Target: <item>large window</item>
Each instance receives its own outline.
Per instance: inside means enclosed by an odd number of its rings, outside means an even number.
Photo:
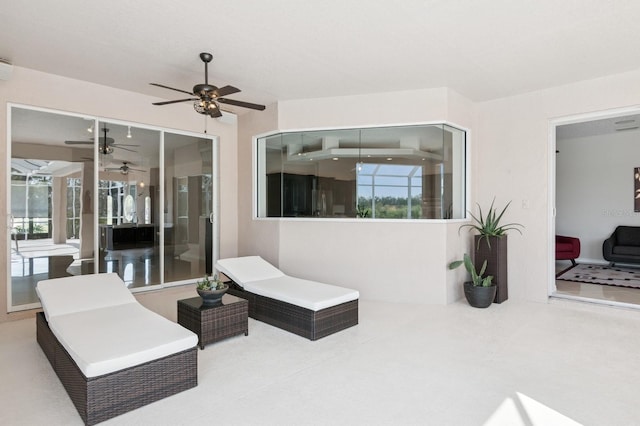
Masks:
[[[466,134],[463,130],[442,124],[280,133],[259,138],[257,142],[258,161],[257,180],[258,217],[374,218],[379,219],[437,219],[464,218],[465,206],[465,162]]]
[[[66,239],[78,239],[80,236],[81,222],[81,208],[80,210],[81,202],[80,202],[82,195],[82,186],[81,179],[77,178],[66,178],[67,186],[67,201],[66,205],[67,231]]]
[[[32,174],[33,170],[25,172],[21,169],[17,160],[16,164],[12,164],[11,184],[12,204],[12,231],[15,235],[14,238],[28,239],[49,238],[51,226],[50,220],[51,204],[51,177]],[[33,162],[25,161],[23,162],[31,164]]]

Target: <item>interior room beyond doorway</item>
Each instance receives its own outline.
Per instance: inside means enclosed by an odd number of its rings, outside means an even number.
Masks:
[[[555,150],[555,235],[569,236],[580,239],[580,254],[576,261],[579,265],[593,265],[599,267],[608,265],[602,254],[602,243],[610,237],[617,226],[640,226],[640,208],[634,207],[638,180],[635,176],[636,168],[640,167],[640,146],[637,142],[640,135],[640,110],[626,109],[555,122],[555,144],[550,144]],[[550,296],[570,298],[598,303],[618,305],[640,308],[640,289],[621,285],[595,284],[590,280],[563,274],[564,279],[557,279],[551,287]],[[554,268],[556,275],[574,266],[568,260],[556,260]],[[637,270],[640,276],[640,265],[616,265],[631,268],[630,272]]]

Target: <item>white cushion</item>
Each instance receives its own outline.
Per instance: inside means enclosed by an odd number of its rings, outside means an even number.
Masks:
[[[239,285],[243,286],[246,282],[270,279],[284,276],[284,273],[263,259],[259,256],[248,256],[244,257],[221,259],[216,262],[216,269],[230,278]]]
[[[342,287],[293,277],[285,276],[258,281],[246,282],[244,285],[245,290],[262,296],[267,297],[316,311],[358,299],[360,295],[358,291]]]
[[[86,377],[95,377],[151,361],[192,348],[197,344],[198,339],[195,334],[179,325],[147,309],[135,301],[131,303],[53,316],[49,324],[50,328]]]
[[[115,273],[96,274],[75,276],[39,281],[36,287],[36,291],[40,299],[47,321],[51,321],[52,317],[71,313],[96,309],[128,303],[136,302],[135,298],[119,276]]]

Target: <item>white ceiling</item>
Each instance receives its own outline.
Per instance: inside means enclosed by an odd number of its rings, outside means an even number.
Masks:
[[[243,91],[228,98],[263,104],[284,100],[442,87],[447,86],[474,101],[488,100],[640,68],[640,1],[602,0],[415,0],[390,1],[352,0],[153,0],[94,2],[83,0],[0,0],[0,56],[19,66],[155,96],[162,100],[183,98],[182,94],[148,85],[155,82],[190,91],[194,84],[203,82],[203,66],[197,54],[206,50],[215,56],[210,68],[210,82],[218,86],[232,84]]]
[[[632,132],[636,133],[640,132],[640,115],[636,114],[629,114],[631,115],[613,117],[569,124],[557,126],[556,131],[556,141],[605,135],[612,134],[619,132]]]

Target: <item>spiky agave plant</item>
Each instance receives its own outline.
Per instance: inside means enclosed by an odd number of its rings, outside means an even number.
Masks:
[[[525,228],[522,224],[516,223],[499,224],[504,214],[511,203],[511,201],[508,202],[502,210],[498,213],[496,208],[494,208],[495,198],[494,198],[485,217],[483,213],[481,206],[477,204],[479,212],[478,217],[469,211],[470,215],[475,222],[470,224],[464,224],[460,226],[459,231],[463,228],[470,228],[469,231],[475,230],[480,234],[480,238],[478,240],[478,246],[483,238],[487,240],[487,244],[490,248],[490,242],[489,237],[501,237],[505,235],[507,231],[514,230],[522,234],[521,228]]]
[[[475,286],[490,287],[492,284],[493,276],[489,275],[485,277],[483,277],[485,271],[487,266],[487,261],[485,260],[479,272],[477,272],[475,266],[472,261],[469,255],[465,253],[462,260],[453,261],[449,265],[449,269],[455,269],[461,265],[465,265],[464,266],[471,276],[473,285]]]

